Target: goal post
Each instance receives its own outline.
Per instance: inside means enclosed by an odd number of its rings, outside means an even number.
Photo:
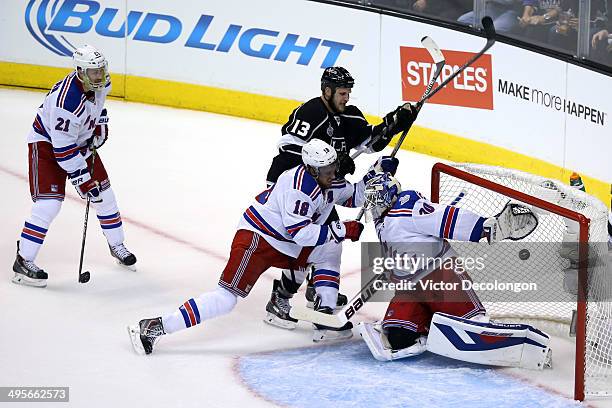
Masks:
[[[567,268],[577,272],[575,300],[544,303],[532,303],[510,302],[489,297],[484,303],[492,318],[554,321],[566,325],[568,336],[573,312],[575,316],[575,341],[574,396],[575,400],[584,400],[585,396],[612,396],[612,279],[611,272],[601,260],[607,256],[607,209],[603,203],[590,195],[572,188],[559,181],[507,168],[475,164],[450,164],[437,163],[432,167],[431,184],[431,197],[433,202],[456,205],[487,217],[494,216],[500,212],[507,201],[511,199],[530,205],[539,216],[539,225],[532,235],[524,239],[532,245],[550,242],[559,244],[562,249],[569,230],[575,235],[575,241],[569,245],[577,251],[577,258],[571,262],[563,257],[559,251],[547,247],[550,258],[541,259],[541,269],[560,268],[559,273],[551,274],[549,291],[564,292],[566,283],[562,274]],[[520,278],[520,268],[509,266],[507,265],[507,273],[516,278]],[[559,267],[565,262],[568,268]],[[504,268],[498,264],[492,268]]]

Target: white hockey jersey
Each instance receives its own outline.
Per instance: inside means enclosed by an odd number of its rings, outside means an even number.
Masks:
[[[363,206],[365,184],[363,180],[355,184],[350,183],[343,179],[334,181],[329,189],[322,190],[313,176],[308,173],[303,164],[295,168],[285,171],[274,185],[257,196],[255,202],[245,211],[238,224],[238,229],[250,230],[259,234],[272,246],[279,251],[292,257],[297,258],[303,247],[321,245],[333,239],[328,226],[320,224],[326,221],[335,204],[350,207]]]
[[[89,154],[89,150],[85,148],[87,144],[87,140],[91,137],[104,105],[107,96],[111,89],[110,80],[106,85],[105,89],[101,91],[92,91],[85,93],[81,83],[74,71],[55,84],[46,96],[43,104],[38,107],[35,119],[27,138],[28,143],[43,141],[52,144],[55,157],[59,165],[69,174],[87,167],[85,159]]]
[[[376,230],[386,257],[404,256],[413,257],[417,259],[437,258],[442,260],[455,255],[445,239],[478,242],[482,235],[485,218],[464,209],[452,206],[443,205],[431,202],[418,192],[412,190],[408,190],[400,193],[397,201],[382,220],[378,220],[376,224]],[[404,275],[408,272],[395,269],[394,275]],[[418,272],[414,269],[412,273]]]

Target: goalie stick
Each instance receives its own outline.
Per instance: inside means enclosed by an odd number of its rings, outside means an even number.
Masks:
[[[485,46],[469,60],[450,76],[440,83],[436,88],[429,92],[426,92],[417,103],[417,115],[424,103],[440,91],[449,83],[453,80],[468,67],[485,54],[495,43],[495,30],[492,19],[486,15],[482,20],[485,36],[487,40]],[[393,152],[397,151],[405,138],[407,132],[410,128],[403,132],[394,149]],[[369,145],[370,146],[384,136],[386,134],[383,133],[374,138]],[[365,150],[359,150],[351,156],[354,160]],[[433,87],[431,81],[427,88],[431,90],[430,85]],[[428,50],[427,46],[423,44]]]

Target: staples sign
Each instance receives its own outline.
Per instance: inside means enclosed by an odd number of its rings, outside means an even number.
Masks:
[[[471,66],[467,68],[428,102],[432,103],[493,110],[492,66],[490,54],[485,54]],[[416,101],[420,99],[433,75],[435,70],[435,66],[428,52],[424,48],[400,47],[401,74],[402,80],[402,96],[404,101]],[[440,76],[437,80],[438,85],[472,57],[474,53],[458,51],[443,50],[446,63]]]

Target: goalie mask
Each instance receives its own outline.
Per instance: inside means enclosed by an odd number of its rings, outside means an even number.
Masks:
[[[78,78],[82,83],[85,91],[99,91],[104,89],[106,85],[110,80],[110,76],[108,72],[108,64],[104,56],[94,47],[90,45],[85,45],[74,50],[73,61]]]
[[[377,220],[381,218],[384,213],[394,205],[401,191],[401,186],[398,180],[389,173],[379,173],[372,178],[366,183],[365,192],[365,199],[364,210],[366,214],[366,221]]]

